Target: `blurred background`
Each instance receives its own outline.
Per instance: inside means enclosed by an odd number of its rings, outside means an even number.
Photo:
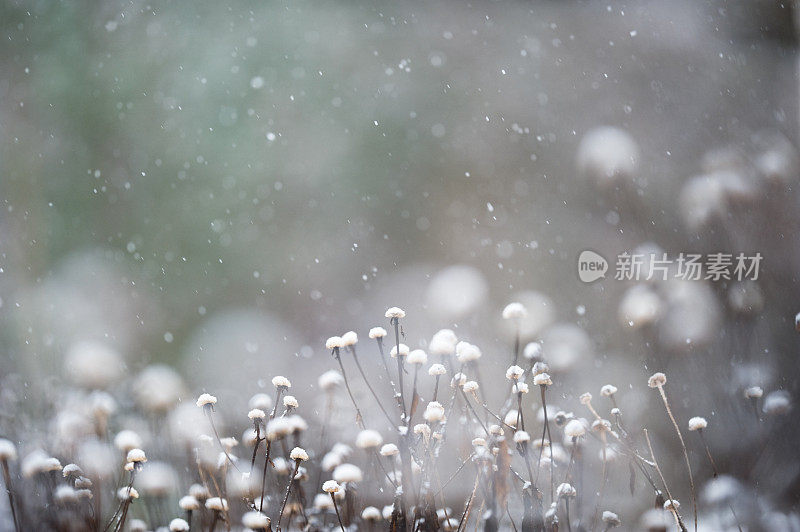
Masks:
[[[792,454],[799,430],[786,423],[770,451],[751,464],[758,438],[743,388],[754,385],[795,394],[799,374],[794,316],[800,310],[798,284],[797,38],[793,3],[765,1],[525,2],[295,2],[4,1],[0,6],[0,298],[0,372],[16,377],[30,399],[54,379],[89,387],[136,374],[152,363],[168,364],[184,377],[188,398],[208,390],[238,406],[279,372],[292,378],[299,398],[313,393],[317,375],[333,365],[323,339],[353,329],[365,340],[368,327],[388,324],[382,313],[395,304],[408,312],[404,327],[410,347],[423,347],[433,332],[446,326],[484,350],[484,375],[501,374],[510,361],[513,329],[499,318],[504,304],[518,299],[528,307],[523,341],[541,340],[564,408],[580,409],[576,395],[613,381],[636,421],[664,415],[645,378],[656,370],[667,372],[679,416],[704,415],[721,430],[707,432],[722,468],[759,485],[754,470],[769,471],[766,490],[784,509],[797,503],[800,464]],[[758,282],[629,283],[608,278],[586,285],[577,278],[577,255],[588,248],[613,261],[620,252],[759,252],[764,256]],[[681,457],[665,423],[666,452]]]

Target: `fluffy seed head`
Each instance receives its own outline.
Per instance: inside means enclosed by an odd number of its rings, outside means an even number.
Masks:
[[[470,392],[474,393],[475,392],[479,389],[479,384],[475,381],[466,381],[468,382],[464,383],[463,388],[464,392]]]
[[[424,350],[420,349],[414,349],[408,354],[407,361],[409,364],[422,365],[427,363],[427,355]]]
[[[702,417],[692,417],[688,423],[688,428],[690,431],[694,431],[703,429],[707,427],[707,420]]]
[[[297,400],[294,396],[290,395],[288,395],[283,398],[283,403],[286,408],[298,408],[299,404]]]
[[[0,460],[6,461],[11,460],[16,460],[17,456],[17,452],[16,447],[13,442],[7,439],[2,438],[0,441]]]
[[[343,347],[343,339],[338,336],[332,336],[327,339],[325,345],[326,349],[332,350],[334,349]]]
[[[204,407],[208,405],[213,405],[217,403],[217,398],[214,396],[207,393],[202,393],[198,398],[196,402],[198,407]]]
[[[434,422],[438,422],[444,419],[445,410],[442,404],[437,401],[430,401],[427,406],[423,416],[425,420],[432,423]]]
[[[380,450],[380,454],[387,457],[390,456],[394,456],[399,454],[399,449],[396,444],[392,443],[387,443],[382,446]]]
[[[440,364],[432,364],[429,368],[428,372],[430,376],[440,376],[445,374],[446,373],[446,369],[444,365]]]
[[[201,507],[199,501],[195,497],[190,495],[186,495],[180,499],[178,504],[181,509],[185,511],[192,511],[197,510]]]
[[[389,307],[385,313],[385,318],[395,318],[397,319],[404,318],[406,315],[405,311],[398,307]]]
[[[117,497],[121,500],[125,501],[126,500],[133,500],[139,498],[139,493],[135,488],[131,487],[122,487],[117,492]]]
[[[342,375],[337,371],[333,370],[329,370],[324,373],[319,377],[318,382],[319,387],[324,391],[329,392],[341,386],[344,381]]]
[[[658,372],[651,376],[648,380],[648,386],[652,388],[656,388],[665,385],[666,381],[666,377],[664,373]]]
[[[456,349],[456,356],[459,361],[463,363],[475,361],[479,359],[482,355],[480,349],[476,346],[465,341],[457,342]]]
[[[467,381],[467,377],[465,374],[461,373],[456,373],[451,381],[451,386],[454,387],[459,386],[463,386]]]
[[[302,448],[298,447],[294,447],[290,454],[290,459],[298,461],[308,461],[309,457],[306,451]]]
[[[571,484],[567,483],[561,483],[557,488],[556,493],[559,498],[572,498],[576,497],[577,493],[575,489]]]
[[[454,332],[450,329],[443,329],[435,333],[433,336],[428,347],[429,352],[434,355],[447,356],[454,354],[455,352],[457,342],[457,338]]]
[[[242,523],[244,527],[253,530],[267,530],[270,526],[270,518],[261,512],[255,511],[249,511],[242,515]]]
[[[278,376],[273,377],[272,382],[273,386],[277,388],[291,388],[291,383],[289,379],[284,376]]]
[[[358,336],[356,332],[352,331],[349,331],[343,334],[341,338],[343,346],[350,346],[355,345],[358,341]]]
[[[179,518],[174,518],[176,519],[171,520],[169,524],[169,528],[170,532],[188,532],[190,529],[188,522],[183,519]]]
[[[369,338],[374,339],[382,338],[386,336],[387,335],[387,331],[382,327],[374,327],[369,330],[369,335],[368,333]]]
[[[601,396],[605,397],[609,397],[617,393],[618,390],[616,386],[609,384],[605,384],[607,385],[602,386],[600,393],[601,393]]]
[[[525,431],[519,430],[514,433],[513,439],[515,443],[521,443],[530,441],[530,435]]]
[[[603,511],[602,516],[602,521],[610,527],[615,527],[620,526],[621,522],[620,518],[616,513],[609,511]]]
[[[361,512],[361,518],[367,521],[379,521],[382,517],[381,513],[379,509],[373,506],[368,506]]]
[[[400,342],[399,346],[399,350],[400,356],[407,356],[410,350],[408,346]],[[392,358],[396,358],[398,355],[398,346],[396,345],[391,349],[390,354]]]
[[[744,393],[745,397],[750,399],[755,398],[761,398],[763,395],[763,389],[758,386],[753,386],[747,388]]]
[[[530,342],[525,346],[523,350],[523,355],[525,359],[532,360],[536,360],[541,359],[542,355],[542,345],[538,342]]]
[[[383,439],[380,433],[374,430],[368,429],[360,431],[356,439],[356,447],[363,449],[369,449],[378,447],[382,445]]]
[[[333,494],[339,492],[340,488],[339,484],[334,480],[328,480],[323,483],[322,488],[325,492]]]
[[[250,410],[248,413],[248,418],[252,420],[263,419],[266,417],[266,413],[262,410],[257,408]]]
[[[523,382],[516,382],[512,387],[512,393],[528,393],[529,391],[529,387],[527,383]]]
[[[229,506],[227,500],[224,498],[216,497],[212,497],[207,499],[205,503],[205,507],[210,510],[222,512],[227,511]]]
[[[574,420],[569,421],[564,428],[564,434],[569,438],[573,439],[584,436],[586,432],[586,428],[582,422],[576,419],[572,419]]]
[[[553,384],[553,383],[548,373],[541,373],[536,375],[535,374],[533,381],[534,385],[543,386],[549,386]]]
[[[335,468],[332,475],[334,480],[340,483],[355,482],[361,482],[364,477],[360,468],[353,464],[346,463],[340,465]]]
[[[591,403],[592,397],[591,393],[587,392],[578,397],[582,405],[587,405]]]
[[[130,450],[127,454],[127,459],[126,457],[127,462],[138,463],[142,463],[147,461],[145,453],[142,449],[136,448]]]
[[[510,319],[519,319],[527,317],[527,310],[521,303],[515,302],[510,303],[503,309],[502,314],[503,319],[509,320]]]
[[[673,511],[677,512],[680,507],[680,502],[677,500],[672,499],[664,502],[664,506],[663,506],[665,510]]]
[[[524,374],[524,370],[520,366],[516,365],[513,365],[507,368],[506,374],[506,378],[510,380],[516,380],[520,378]]]

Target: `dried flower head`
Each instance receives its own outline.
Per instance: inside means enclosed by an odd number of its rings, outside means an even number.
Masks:
[[[399,346],[399,350],[400,356],[407,356],[410,352],[409,348],[406,344],[400,343]],[[398,354],[398,346],[396,345],[391,348],[390,354],[392,358],[397,358]]]
[[[373,506],[368,506],[363,509],[361,514],[361,518],[366,521],[377,521],[381,519],[382,515],[379,509]]]
[[[568,422],[564,428],[564,433],[568,438],[575,439],[584,436],[586,432],[586,428],[583,422],[577,419],[573,419]]]
[[[374,327],[370,329],[368,334],[369,338],[374,339],[382,338],[386,336],[387,336],[387,331],[382,327]]]
[[[459,341],[456,346],[456,356],[459,362],[466,363],[475,361],[482,357],[482,353],[478,347],[465,341]]]
[[[399,449],[396,444],[392,443],[387,443],[382,446],[380,450],[380,454],[387,457],[390,456],[394,456],[399,454]]]
[[[242,515],[242,523],[244,527],[253,530],[266,530],[270,528],[271,521],[269,517],[258,511],[248,511]]]
[[[423,415],[423,418],[430,423],[442,421],[444,418],[445,410],[442,404],[436,401],[429,402]]]
[[[262,410],[257,408],[254,408],[248,412],[248,418],[252,420],[256,420],[263,419],[266,417],[266,413]]]
[[[529,387],[527,383],[523,382],[516,382],[512,387],[512,393],[528,393],[529,391]]]
[[[130,450],[127,454],[126,462],[141,463],[148,461],[147,460],[145,453],[142,449],[136,448]]]
[[[690,431],[694,431],[703,429],[707,427],[707,420],[702,417],[691,417],[688,423],[688,428]]]
[[[572,498],[576,497],[577,493],[575,489],[571,484],[567,483],[562,483],[557,487],[556,492],[558,498]]]
[[[323,483],[322,488],[325,492],[332,494],[337,493],[340,489],[339,484],[334,480],[328,480]]]
[[[323,391],[330,392],[343,385],[344,381],[343,376],[337,370],[330,370],[319,376],[318,385]]]
[[[385,318],[399,319],[404,318],[406,315],[405,311],[398,307],[389,307],[385,313]]]
[[[663,506],[664,510],[673,511],[677,512],[679,510],[680,506],[680,502],[677,500],[671,499],[669,499],[665,501]]]
[[[664,373],[658,372],[651,376],[648,380],[648,386],[652,388],[656,388],[665,385],[666,381],[666,377]]]
[[[609,384],[605,384],[607,385],[602,386],[600,392],[601,396],[605,397],[609,397],[612,396],[617,393],[618,390],[616,386]]]
[[[541,359],[542,355],[542,345],[538,342],[530,342],[524,347],[523,351],[523,355],[525,359],[530,360],[536,360]]]
[[[464,383],[463,388],[461,388],[465,391],[463,392],[472,393],[476,392],[479,388],[479,384],[475,381],[468,381]]]
[[[509,320],[510,319],[521,319],[527,317],[527,310],[521,303],[515,302],[510,303],[503,309],[502,314],[503,319]]]
[[[549,365],[542,361],[538,361],[533,364],[532,371],[533,375],[536,375],[549,372]]]
[[[520,443],[529,442],[531,438],[527,431],[518,430],[514,433],[513,440],[516,443]]]
[[[210,510],[214,511],[223,512],[227,512],[229,507],[227,500],[225,498],[215,497],[210,497],[205,502],[205,507]]]
[[[368,449],[380,447],[383,442],[383,438],[379,432],[369,429],[361,431],[358,435],[355,443],[356,447],[363,449]]]
[[[200,509],[200,503],[197,498],[191,495],[186,495],[179,500],[178,504],[181,509],[185,511],[192,511]]]
[[[302,448],[298,447],[294,447],[290,453],[290,459],[297,461],[306,461],[310,458],[306,451]]]
[[[407,361],[410,364],[421,365],[426,364],[428,359],[427,355],[424,350],[420,349],[414,349],[408,354]]]
[[[454,332],[450,329],[443,329],[434,334],[429,344],[428,349],[431,354],[443,356],[448,356],[455,353],[456,345],[458,340]]]
[[[198,407],[204,407],[209,405],[213,405],[217,403],[217,398],[214,396],[207,393],[203,393],[197,399],[196,403]]]
[[[127,487],[120,488],[117,492],[117,497],[121,500],[125,501],[129,500],[138,499],[139,497],[139,493],[134,487]]]
[[[745,397],[750,399],[757,398],[761,398],[763,395],[763,389],[758,386],[753,386],[747,388],[744,393]]]
[[[175,518],[170,521],[169,526],[169,532],[187,532],[190,530],[189,523],[183,519],[179,518]]]
[[[553,383],[548,373],[539,373],[534,376],[533,380],[533,384],[539,386],[549,386],[553,384]]]
[[[344,346],[343,339],[338,336],[332,336],[327,339],[325,345],[326,349],[332,350],[335,349],[340,348]]]
[[[602,516],[602,521],[606,524],[608,528],[621,526],[621,521],[619,517],[616,513],[609,511],[603,511]]]
[[[17,452],[16,447],[13,442],[9,440],[4,438],[0,438],[0,460],[5,461],[12,460],[16,460],[17,456]]]
[[[508,367],[506,373],[506,378],[510,380],[516,380],[520,378],[524,374],[524,370],[519,366],[513,365]]]
[[[452,387],[463,386],[467,381],[467,376],[463,373],[456,373],[452,379],[451,380],[451,385]]]
[[[358,336],[356,332],[352,331],[348,331],[342,335],[341,340],[342,346],[351,346],[355,345],[358,341]]]
[[[277,388],[284,388],[286,389],[291,388],[291,383],[289,379],[284,376],[274,376],[271,382]]]
[[[446,373],[446,369],[444,365],[440,364],[432,364],[429,368],[428,372],[430,376],[440,376],[445,374]]]
[[[295,396],[290,395],[286,395],[283,399],[283,401],[284,407],[289,408],[298,408],[299,404]]]
[[[339,483],[360,482],[363,480],[363,475],[361,469],[356,465],[348,463],[344,463],[336,467],[333,472],[333,479]]]

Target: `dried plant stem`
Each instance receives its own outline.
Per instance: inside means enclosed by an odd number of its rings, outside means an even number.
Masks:
[[[366,375],[357,356],[355,346],[350,346],[349,349],[352,355],[356,365],[364,381],[380,409],[389,422],[390,426],[394,428],[395,424],[393,420],[384,407]]]
[[[697,531],[697,509],[696,494],[692,471],[686,446],[679,427],[672,413],[663,385],[658,385],[658,389],[669,417],[679,438],[688,472],[692,499],[694,522],[694,530]]]
[[[643,431],[650,454],[653,466],[658,474],[670,501],[674,501],[675,500],[672,495],[656,459],[653,450],[647,429],[643,429]],[[682,532],[686,532],[686,528],[677,512],[674,512],[675,517]]]
[[[295,460],[295,466],[294,471],[290,476],[285,495],[282,502],[278,516],[276,528],[279,532],[281,529],[280,527],[282,518],[291,490],[291,488],[295,480],[295,478],[299,469],[301,460]]]
[[[215,425],[212,414],[212,406],[207,404],[204,408],[206,414],[209,420],[212,430],[217,441],[228,462],[238,471],[236,472],[242,473],[234,462],[232,458],[223,444],[222,445],[221,439]]]
[[[402,407],[403,418],[403,422],[407,427],[408,423],[408,419],[404,395],[404,387],[403,376],[404,372],[403,363],[403,357],[400,353],[399,319],[395,317],[396,318],[391,318],[391,323],[393,324],[395,333],[397,356],[396,354],[398,369],[398,380],[400,399],[400,403]]]
[[[266,486],[266,479],[268,466],[270,461],[271,441],[267,440],[265,447],[266,447],[265,454],[265,460],[263,470],[262,479],[262,483],[260,499],[259,510],[264,513],[264,506],[263,508]]]
[[[708,458],[711,466],[712,467],[713,477],[716,478],[718,477],[718,471],[714,460],[711,454],[710,449],[704,435],[702,429],[698,429],[698,433],[705,449]]]
[[[333,355],[339,365],[343,378],[347,392],[356,411],[356,422],[360,429],[365,429],[365,427],[362,414],[358,406],[349,384],[349,382],[341,358],[339,348],[337,347],[333,349]]]
[[[5,485],[9,501],[9,505],[11,510],[14,526],[16,532],[20,532],[20,528],[17,516],[11,481],[11,477],[7,460],[3,458],[0,462],[2,467]]]
[[[552,441],[550,432],[546,399],[546,385],[540,385],[542,406],[544,415],[544,424],[542,432],[542,444],[537,462],[537,470],[536,479],[534,483],[534,487],[537,485],[539,476],[541,460],[545,445],[544,446],[545,435],[547,438],[548,446],[552,446]],[[553,500],[554,492],[554,470],[552,450],[551,449],[550,460],[550,499]]]
[[[476,477],[473,489],[467,499],[465,506],[464,511],[459,522],[456,532],[460,532],[465,525],[469,518],[469,515],[474,497],[480,482],[481,474],[480,468]]]
[[[335,497],[333,493],[330,494],[332,501],[336,514],[342,532],[345,532],[345,528],[342,521]]]

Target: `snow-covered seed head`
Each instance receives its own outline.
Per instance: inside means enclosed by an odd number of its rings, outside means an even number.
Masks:
[[[394,456],[399,454],[399,449],[397,445],[393,443],[387,443],[382,446],[380,450],[380,454],[385,457]]]
[[[607,385],[602,386],[600,392],[601,396],[606,397],[610,397],[617,393],[618,389],[613,385],[609,384],[605,384]]]
[[[506,414],[503,420],[504,424],[511,427],[517,427],[517,421],[519,414],[516,409],[510,409]],[[502,434],[502,429],[500,429],[500,430]]]
[[[524,374],[524,370],[519,366],[513,365],[508,367],[506,373],[506,378],[510,380],[517,380]]]
[[[548,364],[542,361],[538,361],[533,364],[532,371],[533,375],[536,375],[544,373],[548,373],[550,369]]]
[[[418,434],[423,436],[426,441],[430,438],[431,432],[431,428],[426,424],[421,423],[414,426],[413,429],[414,434]]]
[[[688,428],[690,431],[694,431],[703,429],[707,427],[707,420],[702,417],[691,417],[688,423]]]
[[[410,364],[419,365],[423,365],[427,363],[427,355],[424,350],[420,349],[416,349],[409,352],[406,362],[407,361]]]
[[[451,380],[451,387],[462,386],[467,382],[467,377],[465,374],[461,373],[456,373],[452,379]]]
[[[542,355],[542,345],[538,342],[530,342],[524,347],[523,351],[523,355],[525,359],[530,360],[537,360],[541,359]]]
[[[262,410],[257,408],[250,410],[248,413],[248,418],[252,420],[262,420],[266,417],[266,413]]]
[[[330,392],[342,386],[344,382],[342,374],[335,370],[330,370],[319,376],[318,385],[323,391]]]
[[[443,356],[448,356],[455,353],[456,345],[458,340],[454,332],[450,329],[443,329],[434,334],[428,346],[428,349],[431,354]]]
[[[335,481],[341,483],[345,483],[352,482],[354,483],[363,481],[363,474],[360,468],[354,464],[344,463],[335,468],[332,475]]]
[[[758,386],[753,386],[747,388],[744,393],[745,397],[750,399],[757,398],[761,398],[763,395],[763,389]]]
[[[368,506],[363,509],[361,514],[361,518],[366,521],[370,521],[374,522],[380,520],[382,517],[381,513],[379,509],[373,506]]]
[[[271,382],[277,388],[284,388],[286,389],[291,388],[291,383],[289,379],[284,376],[274,376]]]
[[[292,433],[293,429],[291,421],[285,417],[276,417],[268,422],[266,428],[266,438],[271,441],[287,436]]]
[[[169,532],[188,532],[190,529],[189,523],[181,518],[175,518],[170,521],[169,526]]]
[[[599,432],[604,431],[610,431],[612,427],[610,421],[603,419],[597,419],[592,422],[591,427],[593,431]]]
[[[358,336],[356,332],[352,331],[348,331],[342,335],[341,339],[342,345],[346,347],[355,345],[358,341]]]
[[[492,424],[489,428],[489,433],[495,436],[499,436],[503,434],[503,429],[500,425],[496,424]],[[509,412],[509,415],[512,411],[514,413],[514,417],[516,420],[517,411],[513,410]],[[509,417],[508,415],[505,417]]]
[[[70,486],[62,485],[57,487],[53,495],[56,504],[61,505],[66,505],[77,502],[78,498],[75,489]]]
[[[387,331],[382,327],[374,327],[369,330],[369,335],[368,333],[369,338],[374,339],[378,339],[387,336]]]
[[[147,461],[145,453],[142,449],[136,448],[130,450],[127,454],[126,461],[133,463],[142,463]]]
[[[114,437],[114,445],[120,450],[126,453],[132,449],[141,447],[143,444],[142,438],[135,432],[131,430],[122,430]]]
[[[66,465],[62,470],[62,474],[64,478],[77,478],[82,476],[83,472],[81,468],[76,464],[72,463]]]
[[[591,403],[592,397],[591,393],[587,392],[582,394],[579,398],[580,402],[584,405],[588,405]]]
[[[561,483],[557,488],[556,493],[559,498],[572,498],[576,497],[577,493],[575,489],[571,484],[567,483]]]
[[[477,437],[472,440],[471,444],[475,447],[486,447],[487,443],[485,439],[480,437]]]
[[[523,382],[516,382],[512,387],[512,393],[528,393],[529,391],[529,387],[527,383]]]
[[[361,430],[356,439],[356,447],[363,449],[370,449],[380,447],[383,443],[383,438],[379,432],[369,429]]]
[[[465,341],[461,341],[456,344],[456,356],[458,360],[463,363],[472,362],[481,358],[482,354],[478,347]]]
[[[306,451],[302,448],[298,447],[294,447],[290,453],[290,459],[297,461],[306,461],[310,458]]]
[[[298,408],[299,404],[296,398],[297,397],[291,396],[293,395],[288,395],[283,398],[283,403],[286,408]]]
[[[515,302],[510,303],[503,309],[502,314],[503,319],[509,320],[510,319],[521,319],[527,317],[527,310],[521,303]]]
[[[389,307],[385,313],[385,318],[396,319],[400,319],[405,317],[406,315],[405,311],[398,307]]]
[[[442,404],[437,401],[429,402],[423,415],[424,419],[430,423],[442,421],[444,418],[445,410]]]
[[[192,511],[200,509],[200,503],[197,498],[191,495],[186,495],[179,500],[178,504],[181,509],[185,511]]]
[[[406,344],[400,343],[399,346],[399,352],[400,356],[407,356],[410,352],[409,348]],[[398,346],[396,345],[391,348],[390,354],[392,358],[397,358],[398,354]]]
[[[327,339],[325,345],[326,349],[332,350],[337,349],[343,347],[343,339],[338,336],[332,336]]]
[[[677,500],[671,499],[669,499],[665,501],[663,506],[664,510],[672,511],[676,512],[679,510],[680,506],[680,502]]]
[[[189,489],[189,495],[193,497],[199,501],[204,501],[211,496],[208,488],[201,484],[192,484]]]
[[[214,396],[207,393],[203,393],[197,399],[196,403],[198,407],[204,407],[209,405],[213,405],[217,403],[217,398]]]
[[[576,419],[573,419],[568,422],[564,428],[564,434],[571,439],[575,439],[584,436],[586,432],[586,428],[582,422]]]
[[[245,528],[252,530],[269,530],[271,521],[270,518],[264,514],[258,511],[248,511],[242,515],[242,523]]]
[[[339,492],[340,488],[339,484],[334,480],[328,480],[323,483],[322,488],[326,493],[334,494]]]
[[[619,517],[616,513],[609,511],[603,511],[602,516],[602,521],[606,524],[608,528],[621,526],[621,521]]]
[[[656,388],[665,385],[666,381],[666,377],[664,373],[658,372],[651,376],[648,380],[648,386],[652,388]]]
[[[4,438],[0,438],[0,461],[17,460],[17,452],[15,444],[9,440]]]
[[[125,501],[137,499],[139,498],[139,493],[135,488],[131,487],[122,487],[117,492],[117,497],[121,500]]]
[[[471,393],[475,393],[479,388],[479,384],[475,381],[468,381],[464,383],[463,388],[464,392]]]
[[[788,413],[792,408],[791,398],[787,392],[783,390],[778,390],[770,393],[764,398],[763,409],[764,413],[768,415],[780,415]]]
[[[210,510],[215,511],[222,512],[226,512],[229,507],[227,500],[225,498],[215,497],[210,497],[205,502],[205,507]]]
[[[549,386],[553,384],[553,383],[548,373],[540,373],[535,375],[533,379],[533,384],[539,386]]]
[[[272,398],[268,395],[264,393],[257,393],[250,398],[248,402],[248,407],[251,409],[260,409],[264,411],[268,411],[272,408],[273,404]]]
[[[444,365],[440,364],[433,364],[429,367],[428,374],[431,376],[440,376],[445,374],[446,373],[446,369]]]
[[[525,431],[519,430],[514,433],[513,439],[515,443],[525,443],[530,441],[530,435]]]

